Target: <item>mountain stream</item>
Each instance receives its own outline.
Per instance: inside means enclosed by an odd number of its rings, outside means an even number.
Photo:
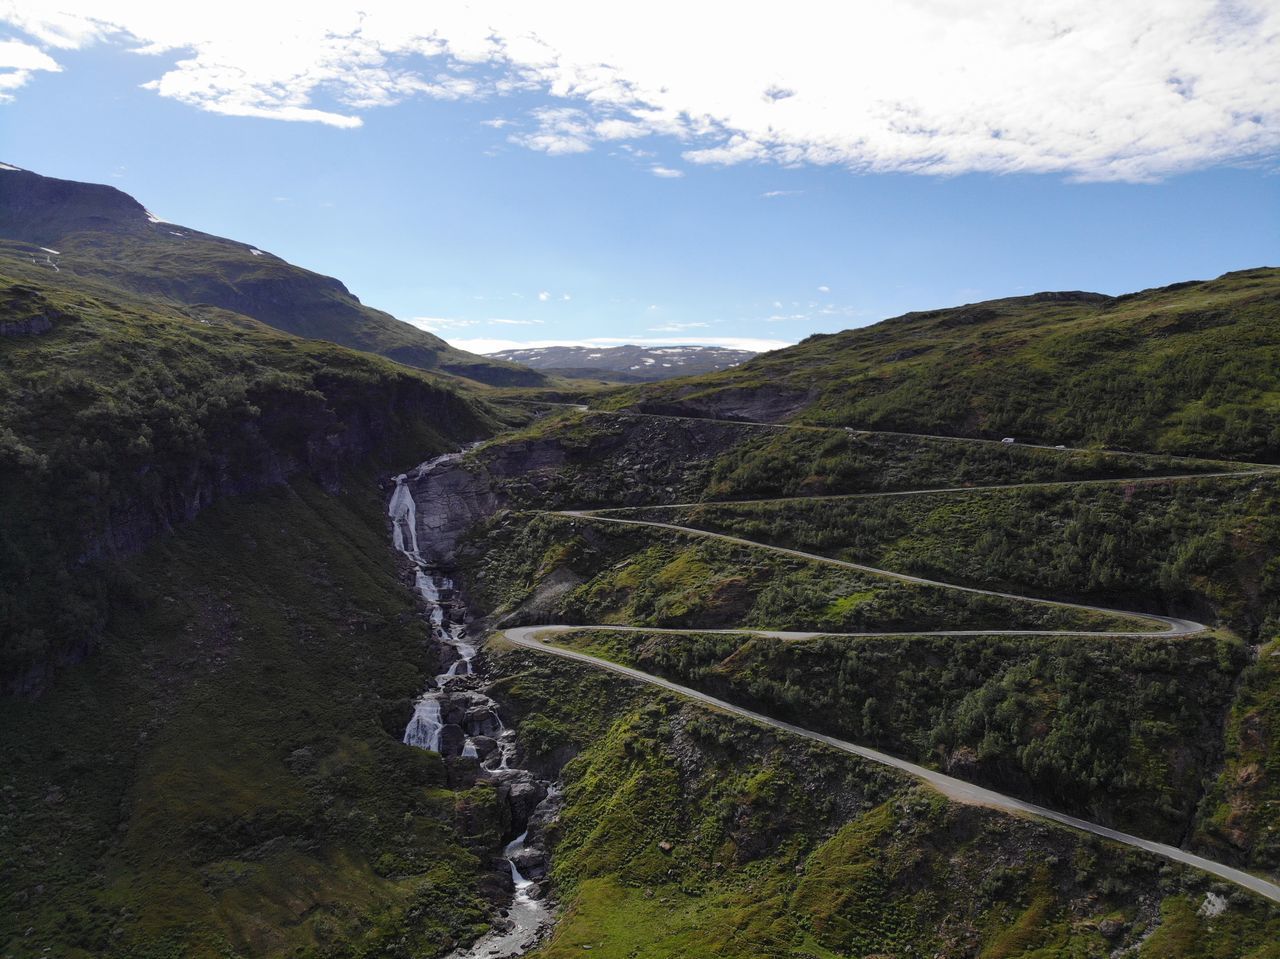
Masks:
[[[449,665],[420,697],[402,737],[406,744],[440,753],[452,768],[475,763],[475,777],[496,783],[499,799],[508,804],[513,832],[519,832],[502,850],[502,867],[510,873],[512,900],[493,929],[468,948],[455,951],[447,959],[500,959],[522,955],[543,939],[551,927],[551,914],[538,881],[546,875],[547,856],[541,842],[543,824],[557,814],[560,796],[553,785],[514,765],[518,753],[514,730],[505,727],[495,701],[484,693],[483,679],[477,672],[477,646],[468,638],[468,610],[464,598],[447,571],[427,559],[420,548],[419,530],[425,528],[412,490],[430,484],[433,470],[462,456],[452,453],[429,460],[410,473],[398,476],[388,507],[394,547],[412,562],[416,588],[427,608],[431,639]]]

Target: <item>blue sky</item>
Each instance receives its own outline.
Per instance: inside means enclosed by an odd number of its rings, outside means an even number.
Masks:
[[[1014,104],[1003,94],[1029,67],[1024,57],[978,84],[958,107],[946,85],[913,90],[912,124],[880,120],[887,99],[844,102],[840,69],[813,72],[802,49],[729,64],[721,87],[709,88],[677,53],[669,92],[664,64],[613,39],[608,62],[595,55],[595,34],[538,29],[557,57],[520,53],[518,22],[499,53],[471,50],[461,25],[407,51],[404,38],[429,32],[420,24],[385,20],[372,56],[367,45],[334,55],[332,37],[353,37],[326,19],[278,26],[289,56],[243,47],[210,24],[147,20],[155,11],[123,5],[113,26],[76,26],[55,2],[52,14],[0,5],[0,66],[7,36],[10,73],[0,73],[0,159],[40,173],[117,185],[167,220],[256,244],[303,266],[339,277],[365,301],[475,350],[532,342],[710,342],[762,347],[875,321],[901,312],[1048,289],[1085,289],[1116,293],[1280,261],[1280,180],[1276,174],[1277,30],[1263,30],[1255,64],[1239,51],[1239,36],[1222,26],[1231,57],[1195,47],[1204,24],[1174,24],[1153,64],[1151,128],[1140,106],[1092,96],[1105,77],[1079,92],[1051,71]],[[932,62],[946,54],[958,26],[941,23]],[[1083,119],[1054,99],[1074,95],[1097,115]],[[1121,22],[1106,36],[1118,45],[1129,42]],[[1171,66],[1183,38],[1188,63]],[[1143,77],[1115,77],[1125,92]]]

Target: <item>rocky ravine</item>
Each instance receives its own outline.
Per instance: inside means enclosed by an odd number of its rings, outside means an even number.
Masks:
[[[502,722],[497,703],[487,694],[477,649],[468,635],[470,612],[446,565],[457,540],[459,523],[468,526],[483,514],[490,501],[475,491],[465,493],[461,474],[451,468],[462,455],[454,452],[424,463],[414,472],[398,477],[388,506],[394,547],[411,561],[415,586],[427,607],[431,641],[439,647],[444,670],[418,700],[402,737],[406,744],[438,752],[447,762],[451,783],[464,788],[481,779],[494,783],[509,838],[494,866],[510,878],[511,900],[495,921],[494,930],[466,949],[457,950],[449,959],[494,958],[520,956],[543,938],[551,927],[552,915],[541,881],[546,878],[549,855],[546,836],[560,809],[560,794],[555,784],[520,766],[516,733]]]
[[[738,444],[771,435],[776,427],[693,419],[670,419],[659,416],[592,412],[583,417],[580,436],[570,428],[557,435],[492,443],[470,456],[452,455],[436,459],[407,474],[404,481],[415,502],[419,549],[426,563],[447,568],[458,564],[467,534],[478,524],[503,509],[554,509],[675,503],[696,498],[702,493],[715,460]]]

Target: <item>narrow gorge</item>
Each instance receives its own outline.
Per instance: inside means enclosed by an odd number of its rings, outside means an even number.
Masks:
[[[494,866],[510,878],[510,904],[502,909],[493,930],[467,948],[456,951],[449,959],[494,959],[522,955],[547,935],[553,921],[543,885],[548,869],[546,827],[558,814],[560,798],[556,785],[521,767],[515,730],[504,725],[497,703],[486,692],[482,661],[467,632],[471,616],[464,596],[449,573],[449,550],[430,547],[419,535],[449,519],[418,508],[413,490],[429,489],[432,479],[463,455],[451,452],[428,461],[409,473],[398,476],[388,507],[394,547],[411,563],[415,587],[426,607],[430,641],[443,669],[417,701],[402,738],[405,744],[439,753],[446,764],[450,785],[464,789],[478,782],[493,782],[509,839]]]

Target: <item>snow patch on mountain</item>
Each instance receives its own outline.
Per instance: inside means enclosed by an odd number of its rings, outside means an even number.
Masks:
[[[631,382],[663,379],[678,376],[695,375],[738,366],[756,354],[749,351],[702,345],[685,345],[658,347],[625,345],[616,347],[558,346],[520,348],[489,354],[495,358],[524,364],[535,369],[575,378],[590,378]]]

